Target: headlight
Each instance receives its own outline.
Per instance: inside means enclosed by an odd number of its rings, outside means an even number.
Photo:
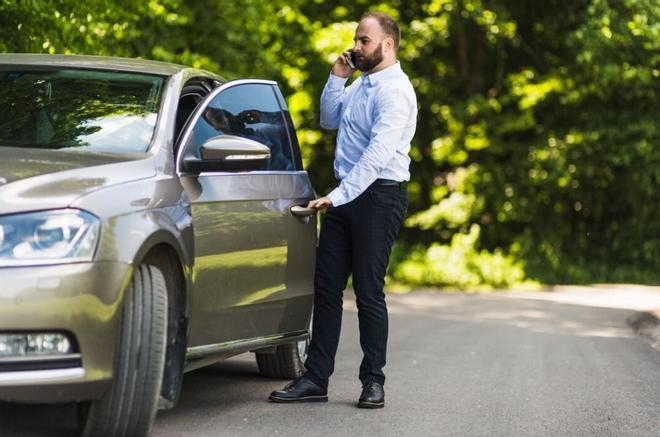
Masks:
[[[100,227],[99,219],[87,212],[71,209],[67,209],[10,215],[0,217],[0,267],[13,266],[52,264],[89,261],[93,258],[97,243]]]

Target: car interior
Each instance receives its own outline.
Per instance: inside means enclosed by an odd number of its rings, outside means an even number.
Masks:
[[[187,122],[197,106],[211,91],[219,86],[221,82],[205,78],[193,78],[187,82],[182,91],[178,106],[176,118],[174,137],[177,139],[176,144],[178,144],[179,136]]]

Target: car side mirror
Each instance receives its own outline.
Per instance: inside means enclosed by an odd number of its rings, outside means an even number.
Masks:
[[[183,166],[185,170],[196,174],[204,172],[223,171],[245,171],[261,169],[267,163],[270,158],[270,149],[265,145],[253,140],[241,137],[230,135],[220,135],[209,139],[202,144],[200,151],[201,159],[193,156],[187,157],[183,159]]]

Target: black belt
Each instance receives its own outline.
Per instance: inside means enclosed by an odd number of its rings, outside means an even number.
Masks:
[[[408,182],[404,181],[400,182],[395,180],[389,179],[385,179],[379,178],[381,179],[376,179],[372,185],[377,186],[391,186],[406,187],[407,183]]]

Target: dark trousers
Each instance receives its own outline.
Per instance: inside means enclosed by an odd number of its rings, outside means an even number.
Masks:
[[[334,363],[341,329],[343,292],[347,284],[348,276],[352,274],[358,312],[361,349],[364,353],[358,377],[364,383],[372,379],[384,385],[388,328],[388,315],[383,288],[385,275],[392,246],[402,224],[407,208],[407,196],[405,188],[395,185],[382,186],[373,184],[357,198],[346,204],[328,209],[321,225],[315,275],[315,294],[311,343],[305,364],[307,377],[322,386],[327,387],[328,380],[334,370]]]

